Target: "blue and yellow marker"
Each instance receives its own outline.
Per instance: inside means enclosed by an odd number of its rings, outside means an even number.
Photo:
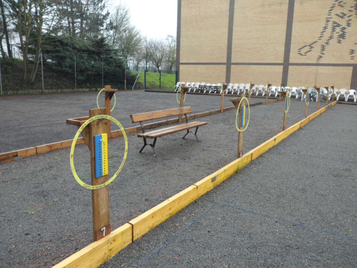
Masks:
[[[245,125],[246,111],[246,106],[242,106],[241,121],[241,127],[244,127]]]
[[[95,150],[95,168],[96,178],[102,177],[103,176],[108,175],[108,139],[107,134],[100,134],[94,136]]]

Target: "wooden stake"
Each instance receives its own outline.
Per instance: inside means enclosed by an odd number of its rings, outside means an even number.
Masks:
[[[281,83],[280,88],[281,92],[283,92],[283,89],[284,85],[285,84]],[[282,99],[282,94],[280,94],[279,97],[279,101],[283,100]]]
[[[317,90],[318,94],[318,101],[317,99],[318,105],[318,111],[320,108],[320,87],[316,87],[315,85],[315,89]]]
[[[118,91],[117,89],[111,89],[111,86],[109,85],[105,85],[105,91],[104,89],[105,95],[105,100],[106,114],[110,116],[111,114],[111,100],[114,94],[114,93]],[[107,129],[108,139],[111,131],[111,126],[110,121],[107,125]]]
[[[93,222],[93,232],[94,242],[102,238],[111,233],[111,230],[109,214],[109,187],[107,186],[97,190],[92,191]],[[89,125],[89,147],[91,155],[91,171],[92,185],[99,185],[105,183],[108,179],[108,175],[98,178],[96,178],[95,171],[95,160],[94,137],[96,135],[106,133],[108,124],[107,120],[96,120]],[[92,117],[98,115],[106,114],[106,108],[99,109],[91,109],[89,112],[89,116]]]
[[[227,88],[227,84],[225,83],[223,83],[222,91],[221,104],[221,113],[223,113],[224,109],[225,92],[225,91]]]
[[[266,99],[265,104],[269,103],[268,102],[269,96],[269,86],[270,88],[272,84],[267,83],[266,92]]]
[[[184,105],[185,93],[188,91],[188,87],[183,87],[182,85],[180,95],[180,107],[184,107]],[[180,124],[182,121],[182,115],[181,116],[180,114],[178,119]]]
[[[326,102],[326,107],[328,105],[328,101],[329,91],[329,87],[327,86],[325,87],[327,91]]]
[[[249,94],[248,98],[249,102],[250,105],[251,102],[251,97],[252,89],[255,84],[252,84],[250,81]]]
[[[308,110],[307,99],[305,101],[305,118],[307,118]],[[302,91],[306,96],[306,98],[309,98],[308,87],[306,88],[308,89],[302,89]]]
[[[286,92],[281,92],[280,96],[284,96],[285,98],[284,97],[285,103],[285,107],[284,105],[285,109],[284,113],[283,126],[283,130],[284,130],[286,129],[287,121],[286,105]]]
[[[239,132],[238,135],[238,152],[237,157],[240,158],[243,156],[243,152],[244,138],[244,132]],[[240,126],[242,125],[242,109],[241,109],[243,105],[242,106],[242,103],[240,107],[238,107],[239,111],[239,128],[240,130],[244,129],[244,126]],[[242,98],[246,95],[242,93],[241,98]]]

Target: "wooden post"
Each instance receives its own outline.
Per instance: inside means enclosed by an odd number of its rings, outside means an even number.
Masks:
[[[251,102],[251,97],[252,89],[255,84],[252,84],[250,81],[249,94],[248,98],[249,102],[250,105]]]
[[[239,132],[238,135],[238,151],[237,155],[239,159],[240,158],[243,156],[243,152],[244,136],[244,132]],[[241,105],[241,107],[238,107],[239,111],[239,128],[240,130],[244,129],[244,126],[242,126],[242,106],[244,105]],[[246,95],[242,93],[241,98],[241,100]]]
[[[329,86],[327,86],[325,87],[327,91],[326,102],[326,107],[328,105],[328,101],[329,91]]]
[[[223,113],[224,109],[225,92],[225,91],[227,88],[227,84],[225,83],[223,83],[222,90],[221,105],[221,113]]]
[[[318,94],[318,101],[317,99],[318,105],[318,111],[320,108],[320,87],[316,87],[315,85],[315,89],[317,90]]]
[[[106,114],[110,116],[111,114],[111,100],[114,94],[114,93],[118,91],[117,89],[111,89],[111,86],[109,85],[105,85],[105,91],[104,89],[105,95],[105,100]],[[110,134],[111,128],[111,126],[110,121],[107,125],[107,129],[108,139]]]
[[[285,84],[281,83],[280,88],[280,89],[283,93],[283,89],[284,85]],[[280,93],[279,97],[279,101],[283,100],[282,99],[282,95]]]
[[[94,242],[106,236],[111,233],[111,230],[109,214],[109,187],[107,186],[97,190],[92,191],[93,222],[93,232]],[[90,150],[91,158],[91,175],[92,185],[99,185],[105,183],[108,179],[108,174],[102,177],[96,178],[95,167],[95,160],[94,137],[96,135],[106,133],[108,124],[107,120],[98,120],[89,124],[88,135],[88,146]],[[106,108],[99,109],[90,109],[89,114],[90,118],[94,116],[99,115],[106,114]]]
[[[184,107],[184,104],[185,94],[188,90],[188,87],[181,86],[183,87],[181,87],[180,98],[180,107]],[[178,119],[180,124],[182,121],[182,115],[179,115]]]
[[[307,98],[309,98],[308,87],[306,88],[308,89],[302,89],[302,92],[306,95],[305,106],[305,118],[307,118],[308,112]]]
[[[281,92],[280,96],[284,96],[285,98],[285,107],[284,105],[285,109],[283,123],[283,130],[287,129],[286,128],[287,123],[287,119],[286,104],[287,104],[286,101],[286,94],[287,96],[286,92]]]
[[[269,88],[273,85],[268,83],[267,82],[266,91],[266,99],[265,104],[269,103],[268,102],[269,96]]]

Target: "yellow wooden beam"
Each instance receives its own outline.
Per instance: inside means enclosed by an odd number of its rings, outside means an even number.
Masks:
[[[158,225],[177,213],[184,208],[197,199],[197,187],[192,185],[184,190],[151,209],[134,219],[129,222],[133,227],[133,241],[139,238],[154,228]]]
[[[254,149],[252,151],[252,160],[254,160],[267,151],[271,148],[276,145],[275,137],[272,138],[258,146]]]
[[[117,229],[107,236],[98,241],[94,242],[71,256],[54,266],[52,268],[86,268],[97,267],[105,262],[115,255],[121,250],[127,246],[132,243],[132,226],[127,223]]]

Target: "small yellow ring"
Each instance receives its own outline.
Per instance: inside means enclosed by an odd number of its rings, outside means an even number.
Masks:
[[[106,115],[98,115],[93,117],[92,117],[85,122],[78,130],[74,138],[71,146],[70,157],[70,164],[73,175],[78,183],[82,186],[87,189],[94,190],[100,189],[107,186],[108,185],[116,178],[123,168],[127,157],[128,151],[128,141],[125,129],[123,127],[120,122],[116,119],[110,116]],[[125,142],[125,150],[123,158],[121,163],[118,169],[113,176],[113,177],[106,182],[102,184],[98,185],[90,185],[83,182],[79,177],[75,169],[74,160],[74,152],[78,137],[85,127],[95,120],[99,120],[101,119],[106,119],[111,121],[118,125],[120,129],[122,132]]]
[[[102,88],[97,95],[97,108],[100,108],[99,104],[98,100],[99,102],[99,97],[101,92],[106,89],[104,88]],[[111,110],[111,113],[113,111],[116,105],[116,96],[114,92],[114,104]]]
[[[236,116],[236,119],[235,123],[236,127],[239,132],[244,132],[248,128],[250,120],[250,105],[248,99],[246,97],[242,97],[238,105]],[[248,106],[248,120],[247,124],[245,128],[241,130],[238,126],[238,121],[237,123],[238,119],[239,111],[241,107],[241,105],[243,101],[244,100],[245,100]]]

